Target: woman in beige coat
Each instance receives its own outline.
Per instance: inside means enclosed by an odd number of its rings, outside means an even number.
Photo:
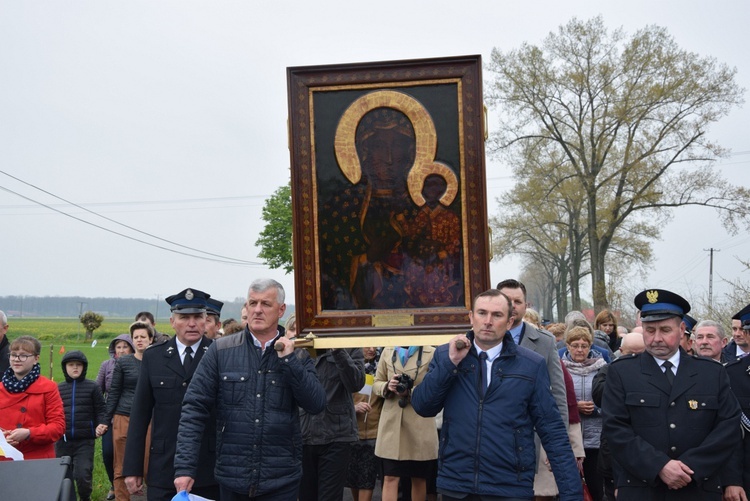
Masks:
[[[385,399],[381,413],[375,450],[375,455],[382,459],[383,473],[382,501],[397,501],[399,477],[410,477],[412,485],[411,499],[422,500],[426,498],[426,480],[430,474],[438,455],[438,438],[435,418],[424,418],[416,414],[410,402],[412,388],[422,383],[434,354],[435,348],[428,346],[422,347],[404,347],[386,348],[381,355],[372,391]],[[402,374],[408,376],[413,382],[413,387],[408,387]],[[403,391],[399,391],[399,383],[407,388]]]

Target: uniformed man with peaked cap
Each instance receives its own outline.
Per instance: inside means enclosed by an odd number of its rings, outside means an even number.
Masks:
[[[731,322],[733,340],[723,349],[724,355],[726,360],[731,361],[746,357],[750,352],[750,303],[733,316]]]
[[[746,331],[750,331],[750,303],[732,317],[734,319],[739,320],[741,328]]]
[[[637,294],[634,303],[640,311],[646,353],[618,359],[610,367],[603,400],[603,435],[609,442],[615,462],[615,484],[618,491],[618,501],[683,500],[721,500],[723,487],[720,473],[732,453],[733,446],[740,437],[738,403],[731,392],[727,375],[723,366],[705,358],[688,355],[679,345],[686,326],[682,319],[690,310],[690,304],[679,295],[662,289],[650,289]]]
[[[206,312],[207,316],[206,321],[206,336],[210,339],[214,339],[220,335],[219,331],[222,326],[220,318],[221,310],[224,303],[213,298],[210,297],[206,299]]]
[[[144,354],[130,418],[123,471],[130,493],[139,492],[146,476],[148,485],[147,496],[149,501],[169,501],[176,495],[174,460],[182,401],[195,370],[212,341],[204,335],[206,329],[207,303],[211,300],[209,294],[194,288],[187,288],[177,294],[165,298],[171,309],[170,323],[175,331],[175,336],[165,343],[149,348]],[[201,447],[195,485],[191,493],[211,499],[219,499],[219,489],[213,473],[215,462],[215,434],[206,433],[195,439],[201,441]],[[147,446],[150,452],[148,472],[144,471],[143,457]],[[149,422],[152,426],[150,443],[146,444]],[[156,417],[151,424],[152,415]]]
[[[688,314],[684,314],[682,319],[685,324],[685,331],[682,338],[681,343],[682,348],[690,355],[694,355],[695,351],[692,346],[694,341],[693,330],[697,324],[697,320]]]
[[[724,470],[724,482],[728,486],[725,498],[727,501],[743,499],[739,491],[740,489],[745,496],[745,500],[750,493],[750,357],[746,356],[728,363],[726,367],[732,389],[740,405],[742,413],[741,417],[742,437],[735,448],[733,457]],[[746,326],[750,331],[750,321]]]
[[[729,486],[725,492],[725,501],[745,501],[750,493],[750,356],[742,356],[738,358],[736,348],[732,352],[732,361],[726,364],[726,368],[732,389],[740,405],[742,413],[741,418],[741,424],[743,431],[741,442],[737,444],[732,459],[724,470],[724,476],[725,484]],[[733,316],[733,327],[738,326],[742,335],[750,337],[750,303]]]
[[[693,348],[693,344],[694,340],[693,335],[693,330],[698,321],[689,315],[686,314],[682,316],[682,320],[685,324],[685,331],[682,335],[682,339],[680,341],[680,345],[685,352],[689,355],[695,355],[695,351]]]

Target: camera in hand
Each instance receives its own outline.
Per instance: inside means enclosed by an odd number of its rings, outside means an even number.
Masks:
[[[396,392],[400,394],[405,392],[413,388],[414,384],[414,380],[407,374],[398,374],[395,376],[398,382],[396,386]]]
[[[407,392],[414,387],[414,380],[407,374],[397,374],[396,377],[397,380],[396,391],[399,395]],[[405,408],[408,404],[408,395],[400,397],[398,404],[401,408]]]

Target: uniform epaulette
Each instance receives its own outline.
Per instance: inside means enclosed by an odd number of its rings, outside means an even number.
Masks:
[[[705,362],[719,363],[721,366],[720,362],[718,362],[708,357],[697,355],[693,354],[695,355],[688,355],[691,357],[695,360],[697,360]]]
[[[628,354],[626,355],[622,355],[616,359],[609,363],[611,364],[625,360],[633,360],[638,359],[641,354]]]
[[[743,359],[745,358],[737,358],[737,359],[729,361],[725,364],[725,367],[727,367],[735,365],[745,360]]]

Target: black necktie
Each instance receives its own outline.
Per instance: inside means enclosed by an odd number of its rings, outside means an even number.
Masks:
[[[487,388],[486,367],[487,353],[483,351],[479,355],[479,374],[480,380],[479,384],[480,392],[480,398],[483,398]]]
[[[665,361],[662,365],[662,366],[665,370],[665,374],[669,382],[670,386],[673,385],[674,381],[675,375],[672,370],[673,365],[670,361]]]
[[[192,354],[193,350],[192,347],[189,346],[185,348],[183,363],[183,367],[187,375],[190,375],[190,371],[192,366],[193,360]]]

